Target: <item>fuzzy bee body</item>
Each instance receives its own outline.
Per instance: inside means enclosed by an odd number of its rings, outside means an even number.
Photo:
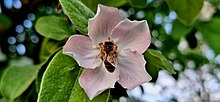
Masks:
[[[116,45],[112,40],[111,42],[109,37],[109,41],[105,41],[103,45],[103,43],[99,43],[100,48],[100,52],[98,56],[97,55],[96,59],[101,59],[104,63],[105,67],[107,70],[108,71],[112,73],[114,72],[116,64],[117,64],[117,53],[118,55],[117,51],[117,47]]]
[[[114,73],[115,68],[111,63],[106,60],[105,59],[104,63],[107,70],[112,73],[113,71]]]

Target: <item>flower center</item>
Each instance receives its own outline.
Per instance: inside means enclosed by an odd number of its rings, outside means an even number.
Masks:
[[[100,56],[100,58],[104,63],[105,67],[109,72],[113,73],[115,69],[116,65],[118,62],[117,55],[118,57],[118,48],[116,44],[112,41],[111,42],[109,37],[107,42],[106,40],[103,45],[103,43],[99,43],[100,49],[100,54],[97,56]]]

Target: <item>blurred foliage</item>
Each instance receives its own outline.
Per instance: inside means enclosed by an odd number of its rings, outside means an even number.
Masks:
[[[74,60],[62,54],[61,49],[69,37],[74,34],[82,34],[87,35],[88,19],[94,16],[98,4],[102,4],[119,8],[119,9],[124,17],[133,20],[147,20],[151,33],[152,39],[150,47],[144,54],[146,61],[147,59],[146,69],[153,78],[152,82],[156,82],[158,77],[158,72],[161,70],[167,70],[177,80],[182,72],[190,67],[194,70],[200,70],[201,67],[207,64],[210,64],[214,66],[219,66],[219,62],[215,60],[220,52],[219,40],[220,38],[220,32],[219,28],[220,24],[220,13],[219,8],[220,0],[211,0],[205,1],[210,3],[214,7],[215,12],[205,21],[200,19],[203,11],[201,9],[205,6],[204,0],[118,0],[57,0],[53,1],[49,0],[21,0],[22,5],[19,9],[14,7],[8,8],[4,5],[6,1],[0,1],[0,76],[0,102],[14,101],[17,102],[30,102],[38,100],[39,102],[64,100],[74,102],[82,98],[88,101],[88,98],[78,84],[78,76],[81,72],[80,68]],[[105,100],[110,101],[123,95],[121,94],[110,94],[109,89],[94,100]],[[122,89],[122,87],[116,87],[116,89],[110,89],[111,93],[116,93],[115,90],[120,90],[120,93],[126,93],[126,90]],[[76,93],[83,94],[76,100]],[[213,58],[208,51],[212,51]],[[189,62],[193,62],[194,63],[189,66]],[[206,14],[207,16],[209,11],[205,11]]]
[[[182,21],[185,25],[189,25],[193,23],[193,22],[196,18],[200,12],[203,5],[204,0],[180,0],[182,1],[176,0],[166,0],[171,10],[174,10],[177,14],[181,22]]]
[[[219,30],[220,23],[220,19],[218,18],[213,18],[211,21],[207,22],[202,22],[197,25],[198,30],[203,34],[204,38],[204,39],[216,53],[220,53],[220,46],[218,45],[220,37],[219,35],[220,33],[220,28]]]
[[[31,84],[35,79],[37,75],[39,68],[39,64],[38,66],[28,65],[27,66],[23,66],[19,67],[15,66],[11,66],[7,68],[2,76],[0,85],[0,89],[2,93],[2,95],[6,97],[6,98],[10,100],[14,100],[24,92]],[[16,76],[17,77],[12,77],[12,76]]]
[[[3,32],[9,28],[12,24],[12,23],[11,19],[6,16],[7,15],[1,14],[0,15],[0,31]]]

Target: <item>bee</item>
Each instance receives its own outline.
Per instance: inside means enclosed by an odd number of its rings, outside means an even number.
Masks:
[[[101,59],[104,63],[105,67],[109,72],[113,73],[115,69],[117,62],[117,54],[118,56],[117,50],[117,46],[114,42],[110,40],[110,38],[109,36],[108,41],[106,41],[103,43],[99,43],[100,49],[99,47],[100,52],[98,56],[97,55],[96,59]]]

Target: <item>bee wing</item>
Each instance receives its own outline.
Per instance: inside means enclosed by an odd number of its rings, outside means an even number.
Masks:
[[[117,57],[113,56],[108,56],[107,58],[108,62],[110,62],[115,68],[117,66],[118,62],[118,61]]]

